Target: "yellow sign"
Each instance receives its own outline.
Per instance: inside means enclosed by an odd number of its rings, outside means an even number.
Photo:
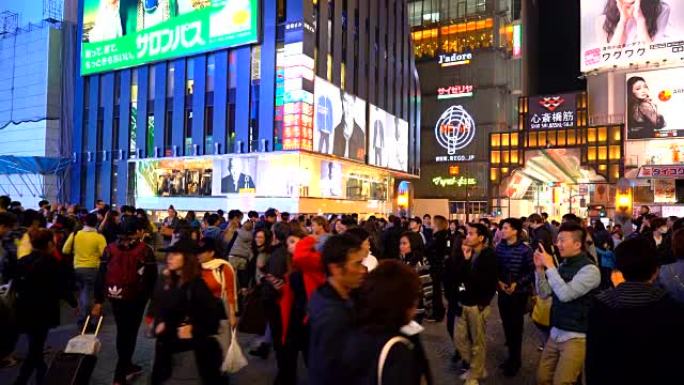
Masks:
[[[459,187],[466,186],[472,186],[477,185],[477,180],[474,178],[457,177],[453,176],[454,177],[446,178],[440,177],[436,177],[432,179],[433,183],[437,186],[445,187],[450,186],[455,186]]]

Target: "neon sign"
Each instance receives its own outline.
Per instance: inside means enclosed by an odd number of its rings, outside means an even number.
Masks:
[[[449,87],[440,87],[437,92],[438,93],[437,100],[460,98],[465,97],[469,97],[473,96],[474,85],[454,85]]]
[[[446,178],[438,176],[432,179],[433,184],[437,186],[444,187],[449,187],[454,186],[458,187],[469,186],[474,186],[478,184],[475,178],[455,177]]]
[[[472,53],[454,53],[449,55],[445,55],[443,54],[439,55],[439,64],[443,67],[448,67],[462,65],[470,64],[473,57]]]

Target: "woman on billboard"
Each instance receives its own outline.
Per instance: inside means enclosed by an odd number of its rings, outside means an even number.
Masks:
[[[665,121],[663,115],[658,112],[657,104],[651,99],[650,90],[644,78],[638,76],[634,76],[629,79],[627,83],[628,101],[628,139],[641,139],[654,138],[656,131],[665,127]]]
[[[607,0],[603,13],[598,20],[599,25],[598,32],[600,41],[611,46],[616,46],[638,42],[651,43],[658,40],[665,36],[669,20],[670,8],[668,4],[660,0]]]

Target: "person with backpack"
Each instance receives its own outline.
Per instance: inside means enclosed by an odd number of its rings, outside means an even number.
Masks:
[[[129,220],[123,227],[116,242],[109,245],[105,250],[95,284],[95,305],[90,313],[94,316],[101,316],[102,308],[105,298],[110,299],[117,329],[117,336],[116,340],[118,359],[115,370],[113,385],[123,385],[142,372],[142,368],[131,361],[135,350],[138,331],[141,324],[145,308],[153,290],[157,277],[157,266],[153,251],[143,240],[144,230],[138,221]]]

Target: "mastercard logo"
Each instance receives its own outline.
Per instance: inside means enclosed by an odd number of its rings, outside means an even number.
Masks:
[[[659,100],[663,102],[665,102],[669,101],[672,97],[672,91],[670,90],[662,90],[658,95]]]

